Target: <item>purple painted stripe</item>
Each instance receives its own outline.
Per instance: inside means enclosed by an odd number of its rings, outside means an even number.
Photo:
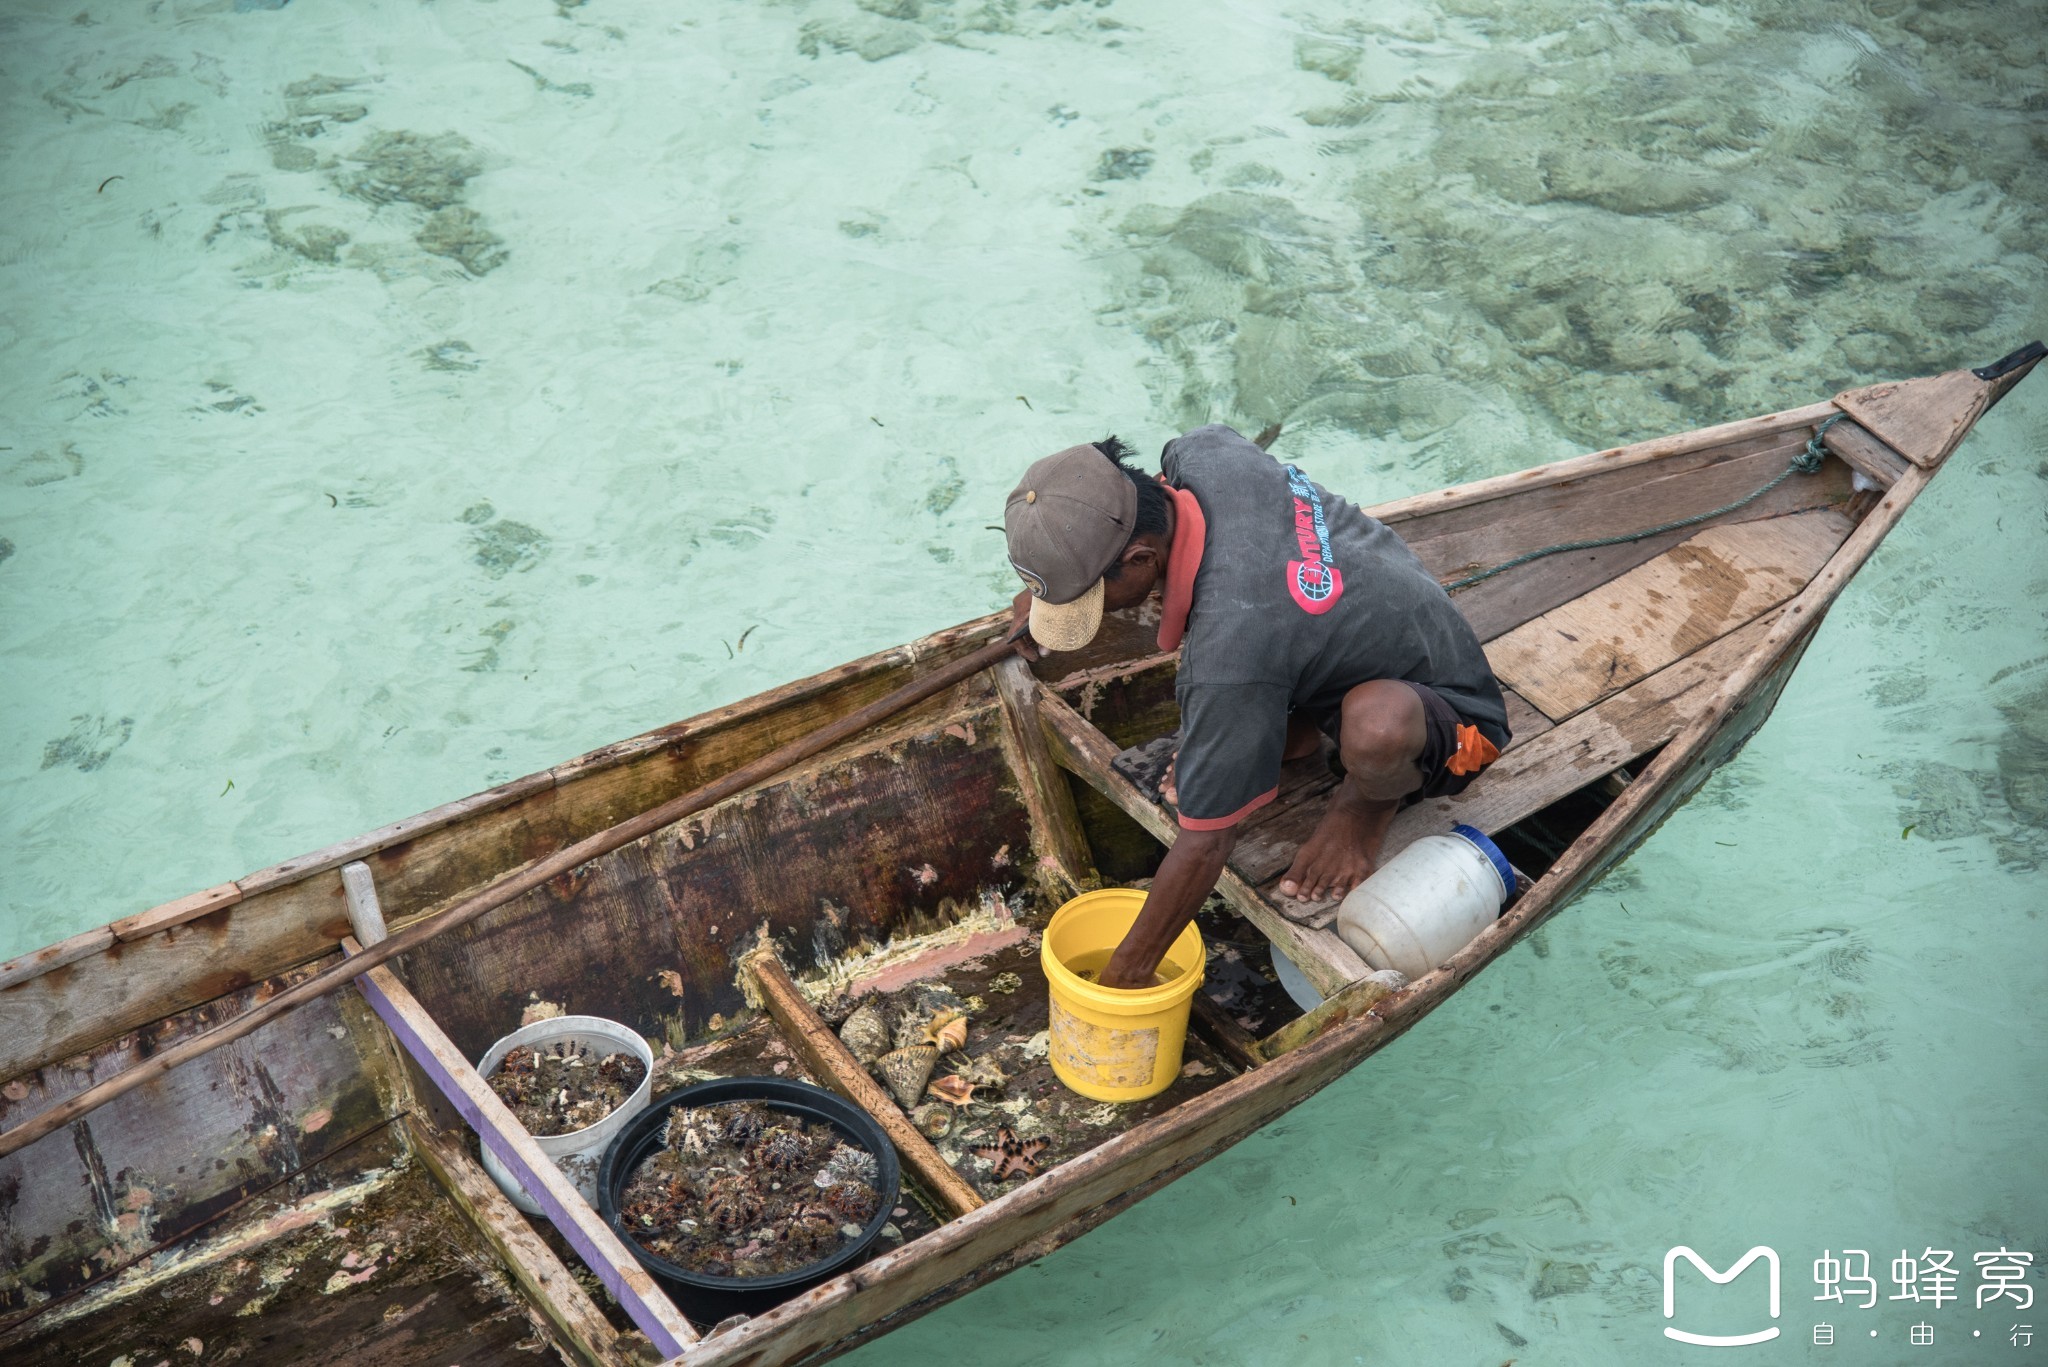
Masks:
[[[666,1359],[681,1354],[688,1346],[674,1335],[661,1316],[629,1282],[620,1268],[600,1249],[582,1223],[597,1216],[579,1201],[580,1213],[564,1206],[512,1145],[453,1073],[447,1068],[405,1013],[400,1011],[368,974],[354,979],[358,987],[401,1044],[562,1233],[580,1257],[612,1293],[637,1326],[648,1335]]]

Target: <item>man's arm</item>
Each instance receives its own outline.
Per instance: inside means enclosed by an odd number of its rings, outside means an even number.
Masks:
[[[1122,988],[1151,986],[1160,961],[1214,888],[1236,838],[1235,826],[1213,831],[1181,830],[1160,867],[1139,916],[1098,979],[1103,987]]]

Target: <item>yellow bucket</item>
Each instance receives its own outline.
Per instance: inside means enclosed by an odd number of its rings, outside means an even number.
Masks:
[[[1142,989],[1107,989],[1080,975],[1100,973],[1137,918],[1147,895],[1142,889],[1107,889],[1084,894],[1064,904],[1055,914],[1042,937],[1041,961],[1050,989],[1049,1059],[1058,1078],[1074,1091],[1097,1100],[1120,1102],[1142,1100],[1164,1091],[1179,1074],[1192,997],[1204,981],[1205,953],[1200,934],[1191,922],[1175,940],[1159,966],[1160,984]]]

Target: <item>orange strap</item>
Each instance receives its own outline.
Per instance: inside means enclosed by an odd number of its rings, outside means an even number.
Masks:
[[[1458,747],[1446,764],[1448,772],[1455,775],[1475,774],[1499,757],[1499,749],[1472,725],[1459,725],[1456,730]]]

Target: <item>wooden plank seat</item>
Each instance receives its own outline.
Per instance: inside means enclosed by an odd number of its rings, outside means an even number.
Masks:
[[[1494,674],[1556,722],[1696,651],[1787,599],[1801,589],[1854,528],[1850,518],[1834,509],[1825,508],[1779,517],[1710,526],[1636,568],[1507,632],[1485,646]]]

